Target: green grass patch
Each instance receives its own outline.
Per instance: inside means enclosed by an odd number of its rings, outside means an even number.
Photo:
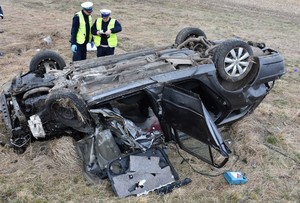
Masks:
[[[266,141],[269,145],[270,144],[274,145],[278,144],[278,139],[274,136],[270,135],[272,136],[267,136]]]
[[[295,156],[298,161],[299,164],[300,162],[300,153],[295,153]]]
[[[277,99],[273,101],[273,104],[278,107],[283,107],[288,105],[288,102],[284,99]]]

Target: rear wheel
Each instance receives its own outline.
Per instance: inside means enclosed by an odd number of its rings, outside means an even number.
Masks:
[[[49,50],[45,50],[38,52],[31,60],[29,67],[29,70],[32,71],[38,71],[42,73],[46,73],[48,71],[53,69],[62,70],[66,65],[66,64],[63,58],[57,53],[53,51]]]
[[[219,45],[216,49],[213,59],[219,75],[222,79],[226,81],[235,82],[240,81],[245,78],[250,71],[252,67],[251,56],[253,56],[253,52],[250,46],[246,42],[238,40],[226,40]]]

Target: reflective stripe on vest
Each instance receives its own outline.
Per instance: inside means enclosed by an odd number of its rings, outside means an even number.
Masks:
[[[80,11],[75,14],[79,16],[79,26],[78,31],[76,37],[76,42],[79,44],[83,44],[85,42],[86,34],[86,25],[82,11]],[[91,28],[92,24],[92,18],[93,17],[89,16],[88,15],[89,21],[90,28]],[[91,29],[90,30],[89,38],[89,42],[90,42],[92,38]]]
[[[108,46],[111,47],[116,47],[117,45],[117,35],[115,33],[111,33],[109,38],[107,39],[108,41]],[[114,28],[115,24],[115,22],[116,20],[111,18],[107,28],[107,30],[110,30]],[[94,35],[94,42],[96,46],[99,46],[101,42],[101,37],[98,35]],[[96,25],[96,29],[99,30],[101,30],[102,26],[102,18],[99,18],[97,21]]]

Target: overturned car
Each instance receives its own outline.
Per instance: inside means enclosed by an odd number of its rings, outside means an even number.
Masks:
[[[4,85],[0,100],[3,119],[8,131],[9,144],[18,152],[23,152],[31,141],[38,140],[45,140],[62,135],[72,135],[77,141],[77,149],[84,163],[84,172],[91,181],[108,177],[118,197],[142,194],[172,184],[178,180],[178,176],[172,166],[162,146],[171,141],[177,143],[183,150],[216,167],[222,167],[228,160],[230,151],[219,132],[218,127],[235,122],[254,110],[262,101],[274,85],[275,81],[285,73],[283,56],[263,44],[235,39],[213,41],[208,39],[203,31],[197,28],[188,27],[181,30],[178,34],[173,45],[136,51],[128,53],[76,62],[66,65],[63,59],[53,51],[42,51],[32,58],[28,72],[17,76],[10,82]]]

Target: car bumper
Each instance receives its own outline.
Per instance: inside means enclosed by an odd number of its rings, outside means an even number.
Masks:
[[[2,113],[3,120],[7,129],[10,134],[12,134],[12,128],[11,117],[8,105],[8,102],[4,92],[2,92],[0,96],[0,110]]]
[[[278,79],[283,75],[285,74],[284,61],[283,57],[278,53],[273,53],[273,54],[265,56],[261,56],[257,57],[256,62],[256,64],[260,67],[255,82],[254,80],[254,84],[261,84],[276,80],[277,79]]]

